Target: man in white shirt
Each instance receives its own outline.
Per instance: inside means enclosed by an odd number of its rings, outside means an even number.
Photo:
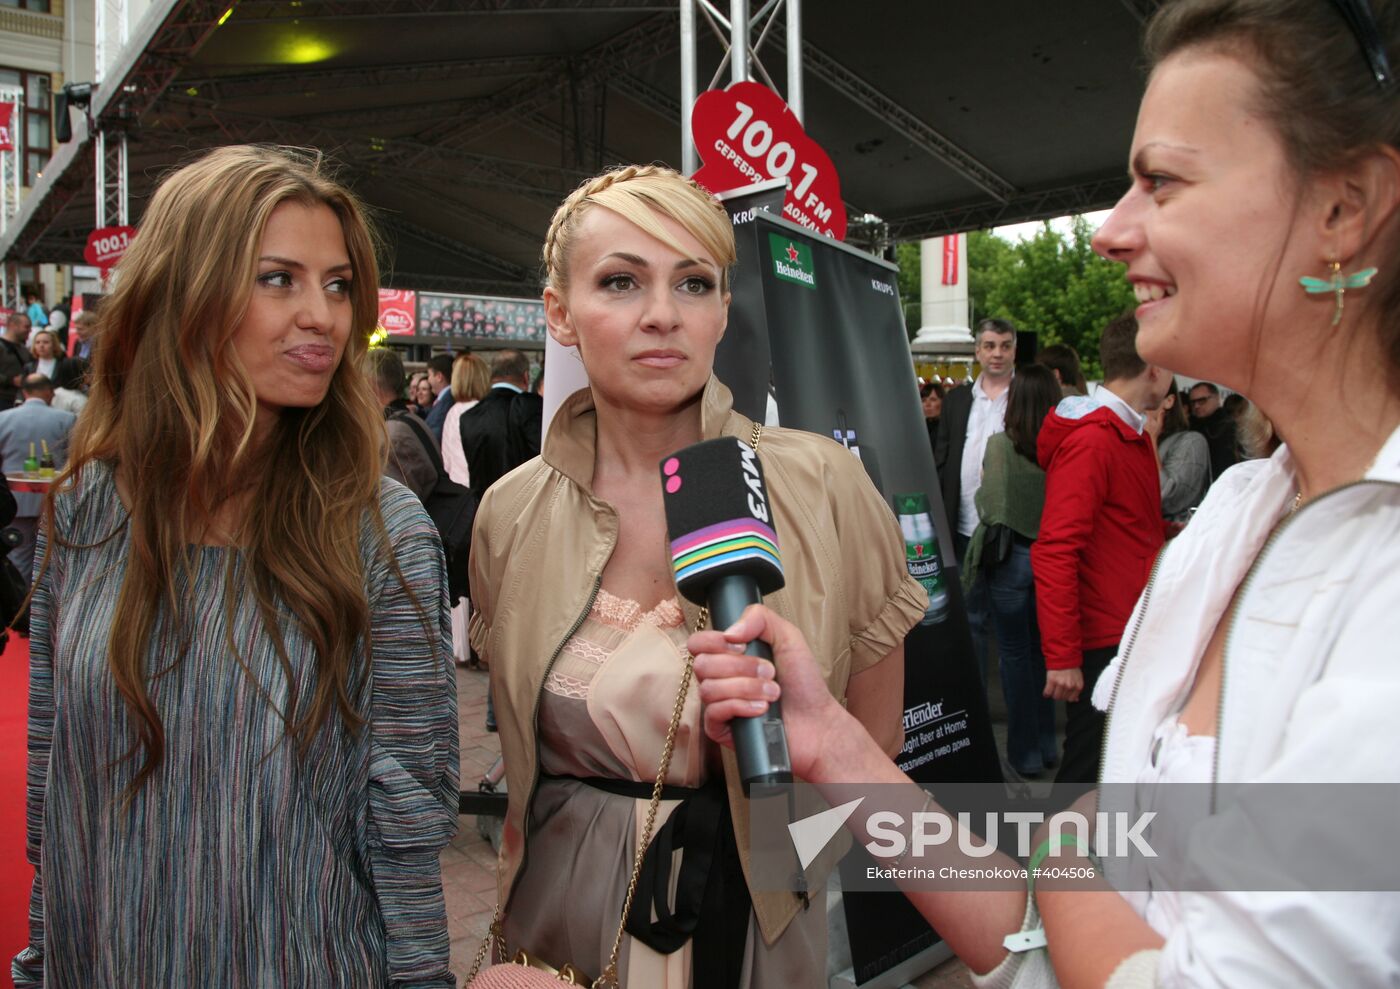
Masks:
[[[984,319],[975,330],[976,356],[982,371],[972,386],[950,390],[946,395],[934,454],[945,508],[954,533],[958,564],[963,567],[968,543],[979,522],[974,499],[981,484],[983,459],[989,437],[1004,430],[1008,392],[1014,371],[1016,348],[1016,328],[1008,320]],[[966,595],[966,607],[980,670],[985,675],[989,610],[984,583],[980,579]]]

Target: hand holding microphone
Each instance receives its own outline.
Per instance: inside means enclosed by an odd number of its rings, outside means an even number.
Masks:
[[[798,778],[820,783],[828,778],[832,763],[830,746],[850,748],[852,739],[864,734],[862,727],[831,694],[807,642],[796,627],[763,605],[750,606],[739,621],[725,630],[704,630],[691,635],[686,647],[693,653],[700,698],[704,704],[703,725],[708,738],[720,744],[732,745],[731,720],[765,713],[773,689],[779,689],[793,773]],[[771,662],[742,652],[747,643],[757,639],[770,644],[775,659]],[[776,673],[781,668],[780,689]]]
[[[661,462],[661,470],[668,531],[677,587],[688,600],[708,607],[714,628],[725,629],[737,622],[749,605],[761,603],[763,595],[780,589],[784,583],[773,518],[756,451],[733,438],[723,438],[689,446]],[[791,766],[779,703],[774,699],[763,712],[732,720],[731,731],[744,790],[781,787],[792,781]],[[772,654],[761,638],[748,643],[745,653],[771,662]]]

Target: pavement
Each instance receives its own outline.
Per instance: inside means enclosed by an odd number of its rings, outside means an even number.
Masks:
[[[495,852],[479,832],[477,817],[463,814],[457,835],[441,855],[441,862],[452,956],[452,968],[459,979],[465,978],[489,926],[495,903]],[[459,668],[457,672],[461,758],[461,788],[473,789],[500,753],[497,736],[484,730],[487,673]],[[953,958],[908,984],[913,989],[969,989],[972,985],[965,965]],[[1004,727],[1001,742],[1004,746]]]

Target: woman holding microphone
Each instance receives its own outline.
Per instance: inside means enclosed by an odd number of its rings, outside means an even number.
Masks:
[[[1163,875],[1130,893],[1037,883],[1033,892],[909,890],[910,898],[988,986],[1393,986],[1400,978],[1400,895],[1395,886],[1262,886],[1247,866],[1273,862],[1268,881],[1309,860],[1363,862],[1382,872],[1393,857],[1389,848],[1350,848],[1343,808],[1301,840],[1285,815],[1256,813],[1271,788],[1325,782],[1371,791],[1399,785],[1400,663],[1400,367],[1400,95],[1393,69],[1400,54],[1400,5],[1389,0],[1179,0],[1157,12],[1146,33],[1151,73],[1130,155],[1132,185],[1096,237],[1098,252],[1123,264],[1140,300],[1138,347],[1144,360],[1248,394],[1285,440],[1270,459],[1239,464],[1215,482],[1189,526],[1164,549],[1094,702],[1108,712],[1101,787],[1136,794],[1138,810],[1168,811],[1162,793],[1209,793],[1208,811],[1165,836],[1205,885],[1186,889],[1183,875]],[[794,769],[817,783],[898,781],[901,775],[822,692],[796,629],[757,609],[731,630],[692,636],[709,737],[723,741],[729,717],[759,712],[771,695],[772,671],[728,649],[757,636],[773,642]],[[1002,939],[1042,920],[1049,952],[1008,953]]]

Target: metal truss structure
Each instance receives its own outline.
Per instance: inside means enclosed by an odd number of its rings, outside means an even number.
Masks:
[[[421,143],[438,147],[459,148],[475,140],[486,137],[508,124],[513,116],[544,110],[570,88],[606,82],[610,77],[650,63],[675,51],[679,44],[674,27],[674,14],[666,13],[648,17],[615,36],[577,56],[564,60],[554,73],[542,79],[527,79],[503,88],[491,96],[475,118],[462,121],[445,121],[415,135]]]
[[[1002,203],[1008,202],[1016,193],[1014,186],[899,103],[886,95],[830,55],[805,41],[802,45],[802,60],[809,72],[885,123],[917,146]]]
[[[103,129],[97,133],[94,141],[95,201],[96,206],[94,222],[95,229],[113,225],[129,225],[129,149],[126,131],[118,129]]]
[[[755,71],[771,89],[779,89],[759,56],[781,12],[784,21],[787,50],[791,53],[786,60],[786,103],[800,122],[805,109],[801,57],[801,0],[766,0],[756,13],[751,13],[749,0],[730,0],[727,17],[711,0],[680,0],[681,95],[682,171],[691,175],[699,168],[699,160],[692,133],[690,112],[701,91],[699,84],[697,12],[720,42],[723,57],[705,89],[714,89],[728,68],[731,83],[754,80]]]
[[[227,0],[177,0],[140,49],[124,51],[121,61],[110,67],[105,80],[93,97],[92,117],[99,132],[109,119],[124,124],[130,119],[138,119],[163,93],[184,66],[189,57],[201,48],[227,9]],[[21,229],[5,236],[6,256],[37,258],[36,249],[63,213],[95,180],[95,162],[85,146],[94,135],[84,129],[82,137],[67,148],[67,162],[57,155],[47,175],[31,191],[32,208],[27,202]],[[51,246],[70,258],[75,239],[80,253],[83,235],[69,231],[54,240]]]
[[[1128,177],[1120,174],[1110,177],[1088,180],[1083,183],[1044,190],[1019,192],[1007,202],[990,203],[982,202],[921,212],[887,221],[890,240],[908,241],[979,229],[986,229],[1008,223],[1039,220],[1109,208],[1114,205],[1127,189]]]
[[[1119,0],[1140,24],[1146,23],[1160,6],[1160,0]]]
[[[487,14],[540,14],[618,12],[640,12],[653,13],[674,11],[674,4],[649,0],[333,0],[310,3],[305,0],[244,0],[238,6],[240,18],[265,21],[280,20],[304,21],[319,18],[350,19],[436,15]]]
[[[505,191],[546,203],[558,203],[562,189],[570,188],[588,176],[586,171],[425,144],[413,139],[381,139],[325,124],[324,118],[290,118],[265,116],[215,108],[212,104],[185,97],[172,97],[163,102],[159,120],[163,133],[180,136],[186,147],[210,147],[234,141],[314,146],[351,165],[350,169],[363,174],[391,174],[423,180],[439,179],[452,185]]]
[[[411,240],[465,261],[499,273],[500,277],[492,278],[456,278],[457,282],[500,287],[507,286],[517,289],[528,284],[532,290],[538,286],[538,277],[521,266],[511,265],[488,253],[470,247],[453,238],[442,235],[399,217],[394,217],[383,221],[381,225]]]
[[[186,95],[220,103],[285,93],[289,90],[301,93],[384,88],[404,83],[427,84],[469,79],[543,75],[557,69],[558,58],[546,55],[488,57],[363,67],[326,69],[304,68],[295,71],[265,72],[254,75],[210,76],[182,79],[178,90]],[[240,17],[246,8],[239,6]]]
[[[801,120],[802,110],[802,77],[804,72],[824,83],[878,119],[1001,204],[1009,203],[1018,193],[1014,185],[828,53],[801,38],[800,0],[768,0],[753,17],[747,17],[748,0],[732,0],[730,17],[725,20],[708,0],[682,0],[682,53],[693,47],[693,38],[687,34],[687,8],[698,9],[723,41],[722,27],[732,33],[724,54],[733,80],[750,78],[749,65],[756,67],[771,87],[774,83],[758,58],[763,43],[771,34],[773,47],[784,57],[788,68],[788,103]],[[682,100],[686,149],[682,156],[687,172],[699,166],[689,134],[689,106],[697,93]],[[733,54],[741,44],[736,26],[746,20],[749,32],[759,31],[757,39],[746,47],[747,61],[736,60]],[[771,30],[775,17],[786,6],[787,29],[781,37]],[[683,54],[683,91],[694,81],[695,66],[685,67]],[[725,66],[721,65],[710,86],[717,82]],[[852,216],[863,211],[852,209]],[[1154,0],[1137,0],[1148,4]]]
[[[164,19],[142,21],[127,48],[114,53],[93,95],[88,127],[75,120],[75,142],[62,146],[0,241],[5,258],[73,260],[93,225],[119,223],[137,216],[156,176],[194,151],[228,143],[261,142],[321,148],[342,164],[342,173],[384,216],[381,226],[413,256],[439,257],[462,274],[414,275],[420,286],[462,291],[536,291],[538,276],[531,263],[550,211],[570,189],[605,166],[638,158],[676,158],[655,146],[682,134],[682,168],[699,167],[689,136],[689,112],[701,87],[752,78],[778,90],[786,68],[785,98],[800,119],[805,109],[804,86],[819,85],[824,107],[835,93],[968,186],[961,203],[930,202],[928,209],[883,207],[884,221],[848,201],[854,241],[866,236],[872,245],[1104,207],[1122,193],[1122,177],[1101,178],[1103,162],[1085,162],[1090,179],[1023,189],[902,102],[911,92],[875,84],[861,75],[858,49],[825,49],[802,38],[803,9],[822,0],[485,0],[152,0]],[[346,31],[376,31],[370,17],[429,35],[441,30],[431,17],[455,17],[502,32],[500,16],[512,17],[508,45],[438,46],[421,62],[385,54],[383,65],[353,59],[296,67],[262,63],[254,46],[237,52],[235,38],[272,38],[280,23],[346,21]],[[1124,22],[1149,17],[1159,0],[1122,0],[1109,8]],[[657,84],[657,64],[680,62],[680,89]],[[199,57],[219,25],[230,18],[241,31]],[[402,273],[389,273],[390,284],[404,284]]]

